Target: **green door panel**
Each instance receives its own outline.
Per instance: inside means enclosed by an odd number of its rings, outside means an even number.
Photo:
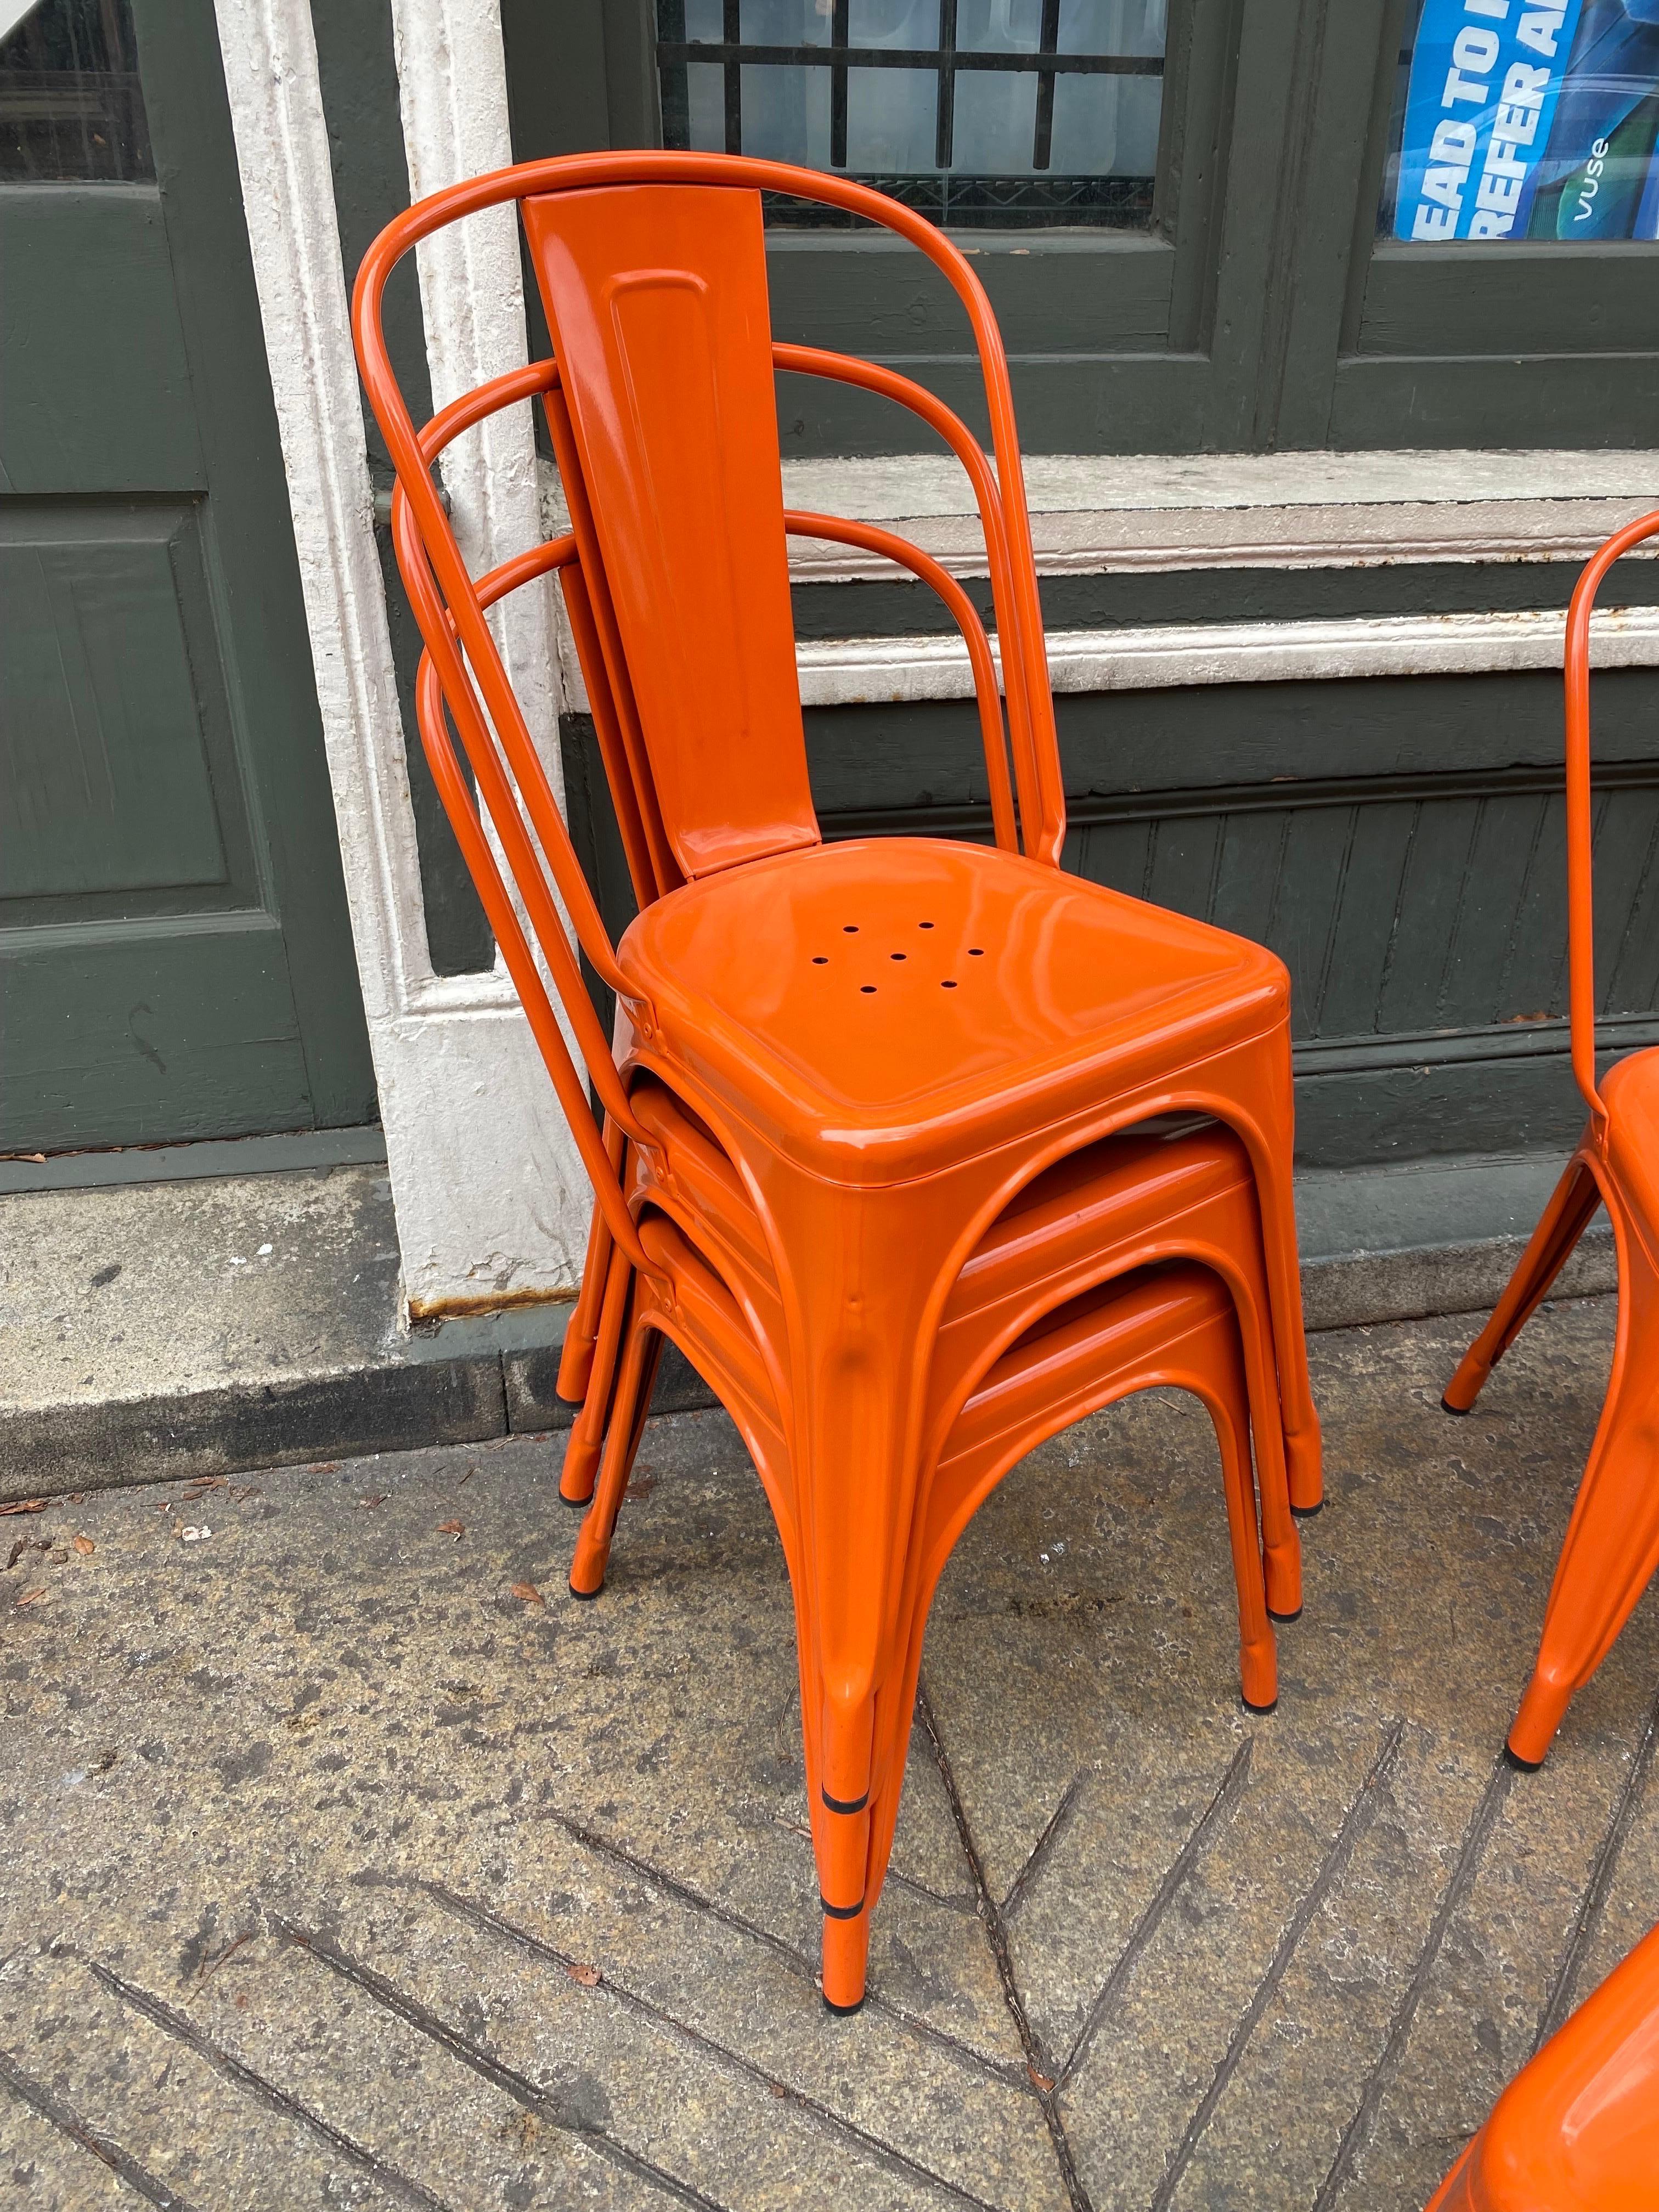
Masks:
[[[72,10],[78,38],[119,18],[119,54],[137,60],[157,184],[0,180],[4,313],[0,318],[0,1150],[48,1151],[344,1126],[372,1120],[375,1101],[280,448],[211,0],[41,0],[44,9]]]
[[[194,1124],[220,1137],[312,1127],[316,1120],[280,927],[268,915],[258,914],[0,931],[0,1029],[5,1036],[6,1079],[0,1097],[0,1151],[80,1148],[92,1134],[100,1145],[160,1142],[178,1136],[180,1094],[189,1096]]]
[[[173,540],[193,526],[176,508],[112,519],[104,510],[44,513],[36,532],[15,514],[0,515],[7,542],[0,542],[0,712],[11,738],[0,762],[0,896],[7,899],[222,885],[229,876],[173,562]]]
[[[150,185],[0,185],[0,263],[6,307],[0,318],[0,489],[21,493],[173,490],[204,488],[206,477],[160,191]]]

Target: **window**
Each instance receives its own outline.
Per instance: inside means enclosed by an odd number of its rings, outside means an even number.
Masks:
[[[0,43],[0,178],[13,183],[149,180],[155,173],[129,0],[40,0]]]
[[[1443,243],[1455,239],[1587,243],[1659,239],[1659,0],[1421,0],[1418,19],[1401,57],[1378,228],[1405,241]]]
[[[831,170],[880,188],[947,226],[1082,225],[1146,228],[1152,222],[1166,32],[1164,0],[657,0],[657,51],[664,144],[753,155]],[[830,212],[783,201],[771,218],[820,224]]]

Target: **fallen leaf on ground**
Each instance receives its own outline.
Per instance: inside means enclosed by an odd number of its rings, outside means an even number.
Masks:
[[[532,1604],[544,1605],[545,1601],[538,1588],[531,1583],[520,1582],[512,1585],[510,1594],[515,1598]]]
[[[96,1549],[95,1541],[83,1534],[77,1534],[73,1540],[73,1547],[76,1553],[83,1557],[88,1557],[94,1554]]]
[[[340,1462],[325,1462],[313,1464],[308,1471],[317,1473],[337,1471]]]
[[[438,1532],[453,1535],[459,1542],[465,1531],[465,1524],[459,1520],[452,1520],[438,1525]]]
[[[389,1493],[378,1493],[363,1497],[357,1501],[359,1510],[374,1510],[385,1501]]]
[[[214,1490],[226,1486],[228,1479],[224,1476],[192,1478],[184,1493],[184,1502],[191,1502],[196,1498]]]
[[[0,1516],[40,1513],[46,1510],[47,1501],[44,1498],[30,1498],[0,1504]]]
[[[1028,2075],[1035,2087],[1045,2094],[1052,2091],[1054,2087],[1054,2080],[1041,2073],[1035,2067],[1028,2063],[1027,2069]]]
[[[657,1477],[653,1474],[646,1473],[634,1475],[626,1485],[625,1495],[628,1498],[637,1500],[649,1497],[657,1486]]]
[[[44,1586],[38,1586],[21,1594],[15,1600],[15,1604],[19,1607],[27,1606],[47,1595]]]
[[[601,1971],[594,1965],[574,1963],[568,1965],[566,1971],[572,1980],[586,1988],[597,1987],[602,1980]]]

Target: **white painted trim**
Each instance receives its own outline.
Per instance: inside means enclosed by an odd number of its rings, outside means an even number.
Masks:
[[[1046,642],[1051,684],[1057,695],[1246,683],[1558,669],[1562,665],[1565,617],[1559,611],[1202,624],[1143,625],[1109,629],[1049,630]],[[972,697],[973,684],[966,650],[957,635],[854,637],[807,641],[797,647],[801,703],[810,708],[911,702]],[[1659,666],[1659,607],[1600,611],[1592,617],[1592,655],[1596,667]],[[586,708],[574,652],[564,669],[574,707]]]
[[[1297,622],[1134,627],[1112,630],[1051,631],[1047,638],[1050,678],[1055,693],[1085,693],[1226,684],[1555,669],[1562,665],[1565,620],[1559,611],[1310,620]],[[971,697],[973,686],[966,650],[955,636],[881,637],[812,641],[797,649],[803,704],[814,707]],[[1592,659],[1600,667],[1659,665],[1659,607],[1599,612],[1592,619]]]
[[[456,1310],[530,1295],[568,1296],[579,1268],[589,1198],[585,1177],[523,1016],[504,975],[439,979],[432,974],[372,502],[309,0],[216,0],[220,39],[300,563],[356,954],[379,1089],[408,1303],[416,1312]],[[504,97],[487,97],[502,71],[495,0],[457,0],[422,12],[422,32],[436,19],[471,136],[440,107],[429,124],[432,140],[456,139],[456,174],[507,160]],[[536,522],[533,454],[526,461],[526,425],[514,464],[510,428],[490,456],[501,489],[477,497],[475,477],[458,466],[459,504],[471,544],[483,550]],[[499,244],[477,270],[495,295],[474,317],[451,302],[428,325],[441,330],[434,374],[465,376],[466,349],[512,341],[512,306],[500,290]],[[557,694],[544,613],[505,633],[515,678],[547,732]],[[485,88],[474,116],[465,85]]]
[[[1659,453],[1401,452],[1355,454],[1030,456],[1024,463],[1037,568],[1044,574],[1168,571],[1217,568],[1340,568],[1425,562],[1581,562],[1620,525],[1659,503]],[[888,524],[964,576],[986,573],[982,542],[965,477],[949,456],[914,455],[784,464],[787,504]],[[796,581],[825,583],[890,574],[880,561],[828,543],[794,541],[790,559]]]

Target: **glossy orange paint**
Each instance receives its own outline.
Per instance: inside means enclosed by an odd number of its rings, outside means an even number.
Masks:
[[[1437,2193],[1428,2212],[1659,2212],[1659,1929],[1655,1929],[1605,1980],[1504,2090],[1485,2125]]]
[[[825,1998],[842,2010],[861,1999],[869,1915],[887,1865],[927,1602],[955,1534],[1007,1465],[1090,1407],[1159,1380],[1197,1389],[1216,1419],[1241,1612],[1241,1677],[1249,1701],[1272,1700],[1273,1609],[1300,1604],[1295,1505],[1320,1501],[1319,1438],[1305,1374],[1291,1192],[1288,978],[1261,947],[1060,873],[1065,811],[1011,392],[995,323],[970,264],[922,218],[862,186],[757,160],[633,153],[534,163],[438,194],[390,225],[366,258],[353,306],[360,364],[398,475],[393,539],[428,650],[417,690],[421,738],[596,1188],[596,1220],[560,1383],[581,1402],[561,1487],[588,1507],[570,1577],[578,1595],[597,1595],[661,1340],[678,1340],[743,1427],[779,1525],[795,1599],[808,1780],[825,1915]],[[995,846],[902,839],[823,845],[807,780],[783,548],[790,529],[887,552],[938,590],[964,632],[975,680]],[[935,398],[890,372],[770,339],[758,191],[828,200],[906,235],[951,281],[973,327],[993,434],[989,458]],[[915,409],[963,460],[986,532],[999,653],[966,595],[924,554],[872,526],[783,509],[772,385],[775,367],[841,377]],[[446,222],[518,200],[557,357],[495,380],[416,434],[398,394],[380,330],[380,295],[399,256]],[[506,590],[559,574],[641,913],[614,949],[605,935],[484,616]],[[441,446],[497,404],[544,403],[572,530],[471,582],[428,471]],[[559,921],[558,907],[618,1003],[614,1039],[599,1031]],[[603,1127],[589,1110],[561,1015],[600,1098]],[[492,842],[461,772],[471,767]]]
[[[1627,524],[1599,550],[1582,573],[1569,610],[1565,657],[1566,799],[1571,1063],[1589,1115],[1579,1144],[1492,1316],[1459,1365],[1442,1401],[1449,1413],[1468,1413],[1497,1363],[1544,1298],[1600,1204],[1607,1205],[1614,1232],[1620,1276],[1620,1306],[1611,1381],[1550,1590],[1536,1662],[1508,1741],[1516,1761],[1532,1767],[1543,1760],[1571,1698],[1595,1673],[1659,1564],[1659,1049],[1637,1053],[1617,1063],[1598,1085],[1596,1073],[1589,703],[1589,618],[1606,573],[1626,550],[1659,532],[1659,512]]]

